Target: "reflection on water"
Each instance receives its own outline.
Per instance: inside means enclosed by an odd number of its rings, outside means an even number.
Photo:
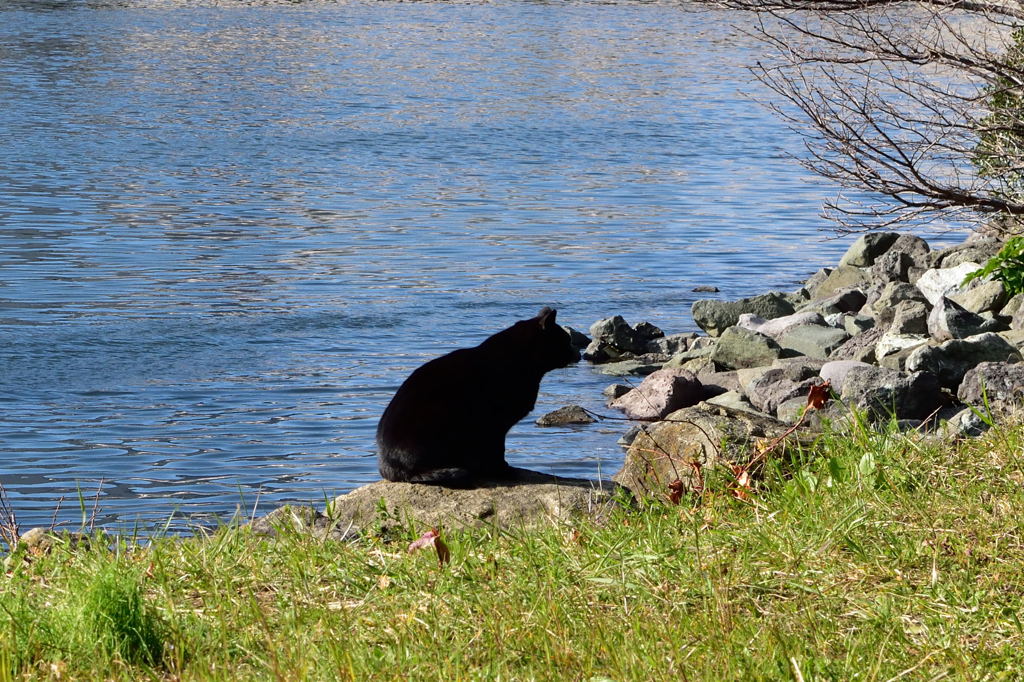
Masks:
[[[74,522],[98,489],[102,521],[151,524],[179,511],[208,521],[290,500],[318,501],[376,478],[372,444],[376,418],[406,373],[432,355],[477,341],[548,304],[560,309],[560,320],[581,328],[610,313],[650,320],[671,332],[688,330],[692,286],[715,283],[728,297],[787,286],[837,257],[844,244],[820,240],[820,188],[786,155],[800,150],[799,140],[748,98],[762,95],[746,70],[761,50],[728,25],[737,18],[669,3],[308,3],[30,2],[0,4],[0,381],[2,478],[24,525],[47,523],[62,496],[60,519]],[[570,475],[609,475],[618,467],[617,426],[543,430],[528,421],[515,428],[508,441],[512,462]],[[573,401],[601,411],[600,390],[608,381],[581,365],[548,375],[537,413]]]

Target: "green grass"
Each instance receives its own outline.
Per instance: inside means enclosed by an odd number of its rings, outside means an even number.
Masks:
[[[815,447],[769,469],[750,502],[734,498],[724,479],[699,499],[685,499],[682,505],[622,513],[602,527],[585,523],[533,532],[444,531],[452,562],[440,567],[433,552],[405,553],[419,528],[399,542],[368,540],[348,544],[291,536],[270,540],[227,528],[207,538],[155,540],[143,547],[98,539],[88,548],[65,548],[15,563],[0,593],[0,679],[275,679],[554,680],[1017,679],[1024,668],[1024,529],[1024,427],[999,427],[981,439],[943,446],[890,432],[823,437]]]

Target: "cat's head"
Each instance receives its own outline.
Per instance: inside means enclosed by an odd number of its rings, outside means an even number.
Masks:
[[[531,322],[535,323],[539,331],[534,350],[534,356],[537,362],[543,367],[543,371],[547,371],[577,362],[580,358],[579,351],[573,347],[569,334],[556,321],[557,310],[545,306]]]

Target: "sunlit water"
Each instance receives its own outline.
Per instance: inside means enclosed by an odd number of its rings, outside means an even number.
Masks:
[[[0,2],[0,476],[23,527],[98,515],[98,522],[116,526],[213,523],[294,500],[315,503],[377,478],[372,441],[377,418],[400,381],[422,361],[453,348],[472,344],[547,305],[559,308],[559,320],[582,329],[610,314],[651,321],[670,333],[695,329],[688,315],[695,284],[716,284],[727,298],[785,288],[835,260],[849,242],[827,241],[818,212],[825,188],[789,159],[802,141],[751,99],[766,96],[746,70],[764,51],[732,26],[745,18],[670,3],[490,2],[468,4],[353,2],[266,5],[68,2]],[[604,412],[600,390],[611,381],[582,364],[548,375],[535,414],[510,432],[508,457],[512,463],[563,475],[608,476],[621,464],[620,423],[542,430],[532,417],[572,401]]]

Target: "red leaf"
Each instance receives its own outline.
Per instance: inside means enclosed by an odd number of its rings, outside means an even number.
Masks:
[[[678,505],[680,502],[684,488],[684,485],[681,480],[677,479],[668,484],[669,493],[668,498],[671,503]]]
[[[441,538],[438,529],[433,529],[426,532],[419,538],[411,543],[408,548],[408,552],[411,553],[429,547],[433,547],[437,553],[439,564],[442,565],[450,561],[450,552],[447,546]]]
[[[807,405],[808,409],[820,409],[829,401],[831,385],[830,380],[825,382],[811,386],[808,392],[808,396]]]
[[[745,467],[733,465],[732,468],[735,479],[735,484],[733,487],[733,495],[739,499],[744,500],[750,500],[751,484],[751,476]]]

